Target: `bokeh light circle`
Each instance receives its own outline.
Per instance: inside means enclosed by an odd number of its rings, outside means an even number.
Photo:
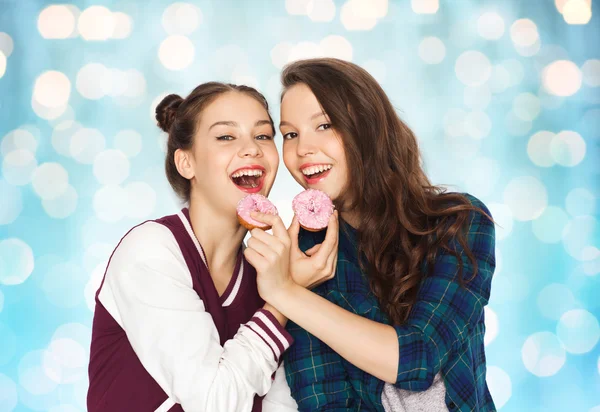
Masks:
[[[547,377],[555,375],[564,365],[566,361],[566,352],[560,340],[552,332],[538,332],[528,337],[524,343],[521,350],[522,360],[524,365],[527,370],[536,376],[541,377]]]
[[[103,6],[93,5],[84,10],[79,17],[78,24],[78,30],[83,39],[90,41],[103,41],[109,39],[114,33],[116,21],[112,12],[107,8]]]
[[[71,8],[65,5],[50,5],[42,10],[39,14],[37,24],[38,30],[43,38],[50,39],[65,39],[72,36],[76,29],[76,17]]]
[[[124,189],[127,194],[128,201],[127,216],[131,218],[141,219],[149,217],[155,209],[157,197],[156,192],[150,185],[144,182],[132,182],[127,184]]]
[[[201,23],[203,18],[203,15],[200,9],[196,6],[189,3],[177,2],[169,5],[165,10],[162,16],[162,25],[166,32],[171,35],[190,35],[196,30]]]
[[[600,238],[600,234],[598,232],[598,221],[592,216],[576,216],[566,226],[563,232],[562,237],[563,245],[568,254],[578,260],[583,261],[591,260],[594,257],[589,254],[594,241]]]
[[[70,142],[69,151],[72,157],[80,163],[87,164],[93,164],[94,161],[97,155],[103,151],[106,145],[105,138],[99,130],[90,128],[78,128],[72,136]]]
[[[486,379],[490,393],[493,398],[495,407],[499,409],[505,405],[512,396],[512,384],[510,376],[502,369],[496,366],[487,366]]]
[[[458,58],[455,65],[455,72],[459,80],[464,84],[468,86],[476,86],[484,84],[490,77],[492,72],[492,67],[490,61],[486,55],[478,51],[470,50],[462,53]]]
[[[17,285],[23,283],[32,274],[34,267],[34,256],[31,247],[26,243],[20,239],[16,238],[9,238],[0,241],[0,283],[6,285]]]
[[[37,167],[37,160],[32,152],[28,150],[21,149],[19,150],[14,150],[6,155],[2,164],[2,172],[5,180],[10,184],[20,186],[28,184],[31,180],[34,172]]]
[[[590,59],[585,62],[581,68],[583,77],[583,82],[587,85],[591,87],[600,87],[600,59]]]
[[[21,359],[18,366],[18,371],[19,383],[28,393],[35,395],[41,395],[50,393],[57,387],[57,383],[48,377],[44,371],[43,364],[44,350],[36,350],[25,354]]]
[[[513,226],[513,217],[512,212],[509,206],[499,203],[488,203],[487,205],[493,218],[496,223],[495,231],[496,239],[500,240],[504,239],[509,236],[512,230]]]
[[[137,156],[141,152],[142,148],[142,138],[141,134],[134,130],[129,129],[125,129],[118,132],[114,138],[114,148],[120,151],[130,158]]]
[[[584,158],[586,153],[586,143],[579,133],[572,131],[561,131],[552,139],[550,146],[550,153],[554,161],[562,166],[571,167],[578,165]]]
[[[497,40],[501,38],[504,34],[505,30],[505,26],[503,18],[499,14],[495,12],[486,12],[479,17],[477,21],[477,30],[479,35],[484,38],[488,40]]]
[[[515,115],[524,120],[528,121],[532,121],[537,118],[540,113],[541,109],[540,99],[535,95],[529,92],[520,94],[513,100],[513,111]]]
[[[32,183],[34,190],[42,199],[46,199],[48,200],[56,198],[63,194],[67,190],[69,183],[68,171],[59,163],[50,162],[48,163],[44,163],[38,166],[33,173],[32,179]]]
[[[192,64],[195,54],[195,48],[191,40],[187,37],[180,35],[171,35],[164,40],[160,45],[158,55],[161,63],[168,69],[174,71],[183,70]]]
[[[27,150],[34,154],[36,153],[38,145],[38,141],[31,131],[22,128],[22,127],[11,131],[4,136],[0,145],[0,153],[4,156],[15,150]]]
[[[561,208],[554,206],[548,206],[541,215],[532,222],[532,230],[537,239],[544,243],[557,243],[561,241],[563,232],[569,221],[569,216]]]
[[[512,179],[506,187],[503,195],[505,204],[509,206],[515,219],[522,221],[532,220],[542,215],[547,205],[548,198],[545,186],[537,179],[531,176],[525,176]]]
[[[557,335],[567,351],[574,354],[582,354],[591,351],[596,345],[600,337],[600,326],[596,317],[588,311],[581,309],[573,309],[563,314],[560,319],[557,325]]]
[[[105,185],[114,184],[112,185],[117,185],[121,183],[128,177],[130,169],[129,160],[120,150],[109,149],[100,153],[95,157],[93,167],[93,173],[100,184]]]
[[[527,152],[530,159],[535,165],[542,167],[549,167],[554,166],[555,162],[550,152],[550,147],[555,135],[554,133],[547,131],[539,131],[532,135],[529,140],[527,147]]]
[[[442,40],[437,37],[432,36],[426,37],[419,43],[418,50],[419,57],[427,64],[437,64],[441,63],[444,59],[446,54],[446,49],[444,44]]]
[[[484,342],[485,346],[489,345],[497,337],[499,332],[499,328],[498,317],[495,311],[488,306],[484,306],[485,318],[485,329],[486,329],[484,338]]]
[[[16,220],[21,213],[23,206],[23,202],[21,192],[18,187],[9,184],[1,178],[0,181],[0,191],[3,197],[0,203],[0,225],[5,225],[10,224]]]
[[[577,302],[571,290],[566,285],[558,283],[550,283],[543,288],[538,295],[537,300],[537,306],[543,316],[549,319],[557,320],[567,311],[577,307]]]
[[[94,212],[99,219],[111,223],[116,222],[123,218],[131,207],[129,203],[129,198],[126,190],[117,185],[108,185],[102,187],[94,194],[93,203]]]
[[[33,98],[38,104],[47,108],[54,109],[60,108],[67,105],[70,96],[71,88],[71,84],[69,79],[64,73],[57,71],[46,71],[37,78],[34,85]]]
[[[56,219],[64,219],[72,215],[76,210],[78,202],[78,194],[74,186],[68,185],[67,189],[59,196],[51,199],[42,199],[42,207],[49,217]]]
[[[566,60],[558,60],[545,67],[542,73],[542,84],[549,94],[566,97],[575,94],[580,88],[582,84],[582,74],[579,68],[572,61]]]

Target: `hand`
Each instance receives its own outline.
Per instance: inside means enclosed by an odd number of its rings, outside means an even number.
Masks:
[[[248,246],[244,251],[244,255],[248,261],[257,270],[257,285],[260,296],[267,302],[273,301],[275,295],[286,292],[294,283],[289,271],[289,253],[291,242],[287,231],[280,217],[276,215],[265,214],[257,212],[252,212],[250,216],[258,221],[272,226],[273,235],[267,233],[263,230],[258,228],[251,230],[251,236],[248,242]]]
[[[336,268],[339,237],[338,210],[331,216],[328,224],[326,236],[322,244],[318,244],[303,253],[298,246],[298,235],[300,226],[295,215],[288,231],[291,240],[290,251],[290,269],[292,277],[295,283],[306,288],[312,288],[334,277]]]

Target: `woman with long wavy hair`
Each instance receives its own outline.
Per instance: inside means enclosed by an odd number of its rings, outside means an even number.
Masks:
[[[313,261],[314,270],[329,271],[331,279],[310,291],[294,283],[300,261],[317,252],[325,234],[302,231],[295,218],[289,229],[291,239],[290,272],[271,272],[273,287],[262,287],[261,296],[290,320],[287,329],[296,341],[285,357],[287,380],[301,411],[333,410],[438,411],[442,410],[477,411],[495,410],[487,385],[484,346],[484,307],[488,302],[495,263],[494,223],[486,206],[470,194],[452,193],[431,183],[424,172],[416,137],[397,114],[381,86],[363,69],[352,63],[326,58],[298,61],[285,68],[282,75],[283,88],[280,129],[284,138],[283,156],[286,166],[300,186],[323,190],[333,199],[340,216],[337,265],[327,265],[325,260]],[[281,227],[279,218],[260,215],[261,220]],[[263,234],[255,230],[248,253]]]

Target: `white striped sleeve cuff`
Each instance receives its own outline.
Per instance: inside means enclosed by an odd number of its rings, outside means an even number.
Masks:
[[[275,361],[279,363],[281,357],[286,350],[290,347],[293,342],[292,336],[283,328],[272,314],[268,311],[263,309],[259,309],[246,325],[251,330],[259,336],[271,349],[273,353]]]

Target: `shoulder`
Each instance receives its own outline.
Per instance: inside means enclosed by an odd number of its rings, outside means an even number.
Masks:
[[[466,217],[461,223],[461,232],[464,233],[466,245],[476,258],[490,261],[494,260],[495,250],[495,225],[488,207],[478,198],[468,193],[452,193],[459,195],[467,201],[466,205],[471,207]],[[459,236],[455,235],[449,241],[448,247],[456,252],[462,254],[464,246],[459,240]],[[456,214],[447,221],[448,228],[454,224],[459,215]],[[452,202],[449,206],[465,205],[454,196]],[[448,258],[449,250],[442,250],[438,256],[441,258]]]
[[[466,193],[462,193],[462,194],[476,210],[470,211],[467,222],[468,226],[467,233],[469,243],[473,243],[475,239],[491,238],[492,241],[495,236],[495,228],[492,215],[489,209],[481,200],[470,194]]]
[[[479,209],[489,216],[491,218],[491,214],[488,208],[483,201],[482,201],[476,197],[468,193],[459,193],[462,195],[466,198],[471,205]],[[481,216],[481,213],[477,213],[477,215]]]
[[[125,234],[115,249],[111,262],[111,266],[128,266],[139,262],[162,261],[181,261],[181,251],[173,234],[169,228],[162,224],[155,221],[147,221],[134,227]]]
[[[152,253],[157,250],[176,244],[175,237],[169,228],[162,224],[154,221],[147,221],[131,229],[123,238],[119,246],[119,249],[140,253],[147,255]]]

